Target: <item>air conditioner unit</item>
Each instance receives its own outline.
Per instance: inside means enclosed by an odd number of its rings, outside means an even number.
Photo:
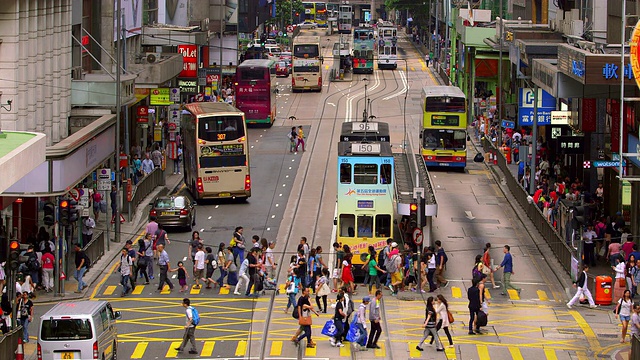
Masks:
[[[71,68],[71,72],[72,80],[81,80],[82,78],[82,67],[79,66]]]
[[[161,57],[161,53],[157,53],[153,52],[155,53],[146,53],[146,55],[145,55],[147,63],[156,63],[160,61]]]

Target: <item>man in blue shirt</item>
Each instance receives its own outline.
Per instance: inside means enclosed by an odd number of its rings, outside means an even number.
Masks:
[[[505,255],[501,264],[498,268],[503,268],[503,286],[501,295],[506,295],[509,288],[516,290],[520,294],[522,288],[518,288],[511,284],[510,278],[513,273],[512,257],[510,253],[510,245],[505,245],[503,251]]]

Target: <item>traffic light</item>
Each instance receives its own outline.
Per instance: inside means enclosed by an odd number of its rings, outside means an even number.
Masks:
[[[60,200],[59,207],[59,219],[60,223],[64,226],[68,226],[70,222],[69,223],[70,217],[70,210],[69,205],[70,205],[68,200]]]
[[[11,240],[10,245],[10,254],[9,258],[10,264],[10,268],[15,271],[18,270],[19,266],[20,244],[17,240]]]
[[[410,216],[411,220],[416,221],[417,224],[418,216],[417,212],[418,208],[418,204],[416,203],[411,203],[410,206]]]
[[[71,223],[75,222],[79,219],[80,215],[79,213],[80,209],[79,205],[78,207],[78,202],[74,200],[70,200],[69,203],[69,222]]]
[[[573,213],[573,218],[571,221],[571,225],[573,229],[578,229],[582,226],[586,225],[589,215],[589,208],[581,205],[577,205],[570,208]]]
[[[45,225],[50,226],[54,225],[55,223],[55,204],[51,202],[46,202],[43,207],[44,216],[43,221]]]

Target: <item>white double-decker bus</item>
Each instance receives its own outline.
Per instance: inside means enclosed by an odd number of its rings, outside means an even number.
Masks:
[[[317,36],[296,36],[293,41],[292,64],[292,91],[307,90],[313,90],[322,91],[322,57],[320,51],[320,38]]]

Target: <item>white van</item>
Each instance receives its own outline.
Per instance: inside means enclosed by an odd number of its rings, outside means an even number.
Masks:
[[[40,327],[37,345],[37,360],[62,359],[89,359],[112,360],[117,359],[117,331],[115,321],[122,317],[119,311],[114,312],[110,303],[105,301],[81,301],[77,302],[62,302],[57,304],[40,318]]]

